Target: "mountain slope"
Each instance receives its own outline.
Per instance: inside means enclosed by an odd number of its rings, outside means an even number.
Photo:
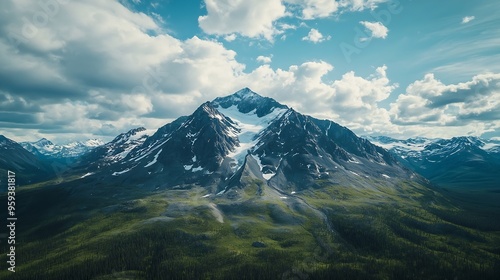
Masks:
[[[98,169],[95,176],[108,177],[110,181],[125,180],[142,184],[151,183],[150,186],[170,186],[205,181],[209,180],[210,175],[221,167],[225,157],[239,143],[236,135],[237,131],[232,121],[213,108],[208,101],[202,105],[191,115],[187,117],[181,117],[173,122],[161,128],[153,135],[146,138],[142,144],[136,146],[122,159],[116,161],[105,168]]]
[[[17,181],[20,185],[46,180],[55,174],[54,173],[50,166],[26,150],[18,143],[1,135],[0,136],[0,170],[2,174],[6,174],[8,170],[15,172]],[[6,176],[2,177],[6,179]]]
[[[280,185],[289,189],[293,186],[300,189],[316,185],[317,181],[334,183],[338,183],[343,180],[362,181],[360,177],[386,179],[392,177],[407,179],[415,175],[403,167],[389,154],[385,150],[375,146],[369,142],[358,137],[348,129],[330,121],[320,120],[300,114],[290,108],[280,119],[271,124],[262,134],[253,153],[259,157],[266,177],[270,178],[269,183],[277,187]]]
[[[142,127],[139,127],[131,130],[125,133],[120,134],[108,143],[99,146],[86,153],[80,158],[76,164],[77,168],[85,170],[90,173],[95,171],[97,169],[112,165],[126,157],[130,151],[138,146],[142,145],[147,138],[146,129]]]

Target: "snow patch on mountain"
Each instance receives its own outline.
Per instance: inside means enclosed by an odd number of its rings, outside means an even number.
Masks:
[[[150,155],[151,153],[159,148],[171,139],[170,137],[164,141],[162,142],[158,145],[153,146],[153,148],[142,150],[138,157],[133,158],[129,161],[133,161],[132,160],[137,162]]]
[[[162,151],[162,149],[160,149],[160,151],[155,155],[153,160],[143,167],[147,167],[146,168],[151,166],[155,164],[157,161],[158,157]]]
[[[113,172],[112,175],[115,176],[117,176],[128,172],[132,169],[127,168],[127,169],[117,172]]]
[[[263,166],[259,157],[260,156],[255,155],[251,155],[256,161],[259,166],[261,173],[263,170]],[[262,173],[263,178],[267,180],[269,180],[276,174],[271,172],[272,173]]]
[[[237,164],[234,168],[235,170],[244,163],[244,159],[250,148],[256,145],[258,141],[257,136],[264,129],[274,120],[286,112],[286,109],[275,108],[267,115],[260,117],[256,114],[256,109],[253,110],[247,113],[240,112],[236,105],[234,105],[227,108],[218,108],[219,112],[228,117],[234,122],[239,130],[236,134],[239,140],[239,145],[227,156],[234,159]]]
[[[80,177],[80,178],[84,178],[90,176],[94,174],[93,172],[88,172],[90,173],[87,173]]]

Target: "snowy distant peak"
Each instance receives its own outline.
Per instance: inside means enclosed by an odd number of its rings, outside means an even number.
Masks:
[[[391,137],[385,136],[366,136],[365,138],[374,143],[378,143],[387,144],[402,141]]]
[[[417,137],[413,138],[410,138],[406,140],[403,140],[403,143],[410,143],[419,144],[426,143],[432,140],[432,139],[427,138],[423,137]]]
[[[45,138],[41,138],[41,139],[37,141],[32,143],[34,146],[38,148],[38,147],[53,146],[54,144],[49,140]]]
[[[367,136],[363,138],[365,138],[375,143],[389,144],[393,143],[412,144],[426,144],[431,143],[433,139],[422,137],[417,137],[405,139],[398,139],[387,136]]]
[[[104,144],[101,140],[97,139],[91,139],[83,141],[77,141],[62,145],[58,145],[45,138],[39,140],[34,142],[20,142],[21,146],[33,154],[37,156],[43,155],[44,156],[54,158],[73,158],[78,157],[89,151],[94,148],[95,148]]]
[[[244,113],[248,113],[254,111],[257,116],[260,117],[264,116],[272,112],[276,108],[283,109],[287,109],[288,107],[279,103],[273,99],[268,97],[264,97],[254,92],[247,88],[245,88],[231,95],[224,97],[220,97],[215,99],[211,102],[214,107],[217,108],[221,107],[226,109],[232,106],[236,106],[240,112]]]
[[[475,149],[482,149],[483,146],[485,146],[485,142],[480,139],[476,137],[466,136],[460,137],[454,137],[450,139],[439,139],[431,143],[424,148],[427,150],[434,150],[438,149],[450,151],[468,150]]]
[[[410,138],[403,140],[393,138],[386,136],[367,136],[366,139],[378,146],[382,147],[387,150],[395,152],[400,156],[404,153],[411,152],[419,152],[424,150],[428,144],[432,144],[435,140],[422,137]]]
[[[485,142],[480,139],[480,138],[472,136],[463,136],[461,137],[453,137],[450,141],[455,143],[469,146],[472,145],[476,146],[481,147],[485,145]]]
[[[97,147],[102,145],[105,144],[102,140],[98,139],[91,139],[87,140],[83,142],[84,146],[91,147]]]
[[[445,186],[472,187],[470,188],[487,187],[496,187],[500,184],[497,174],[500,169],[500,142],[492,140],[487,140],[472,136],[461,136],[448,139],[429,139],[420,137],[403,140],[391,139],[388,137],[366,137],[372,142],[388,150],[403,159],[404,164],[429,179],[435,183]],[[477,178],[481,178],[481,183],[477,184]]]
[[[135,140],[148,137],[147,133],[146,128],[142,127],[140,127],[132,129],[125,133],[123,133],[114,138],[111,142],[117,143],[121,142],[125,142],[131,140]]]
[[[480,154],[484,151],[488,153],[497,153],[500,149],[500,142],[489,140],[487,140],[472,136],[461,136],[448,139],[432,139],[421,137],[411,138],[404,140],[400,140],[384,136],[375,136],[377,137],[368,136],[367,139],[375,144],[384,148],[398,155],[403,158],[424,159],[432,156],[434,161],[439,156],[446,158],[451,155],[455,155],[460,152],[466,152]]]

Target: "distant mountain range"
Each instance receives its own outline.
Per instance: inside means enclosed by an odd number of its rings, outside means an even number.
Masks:
[[[407,166],[429,179],[433,182],[442,186],[453,187],[462,187],[476,189],[500,188],[500,176],[497,175],[500,171],[500,141],[486,140],[475,137],[456,137],[449,139],[412,138],[405,140],[399,140],[384,136],[380,137],[367,137],[371,142],[388,150],[396,156]]]
[[[45,138],[43,138],[35,142],[21,142],[20,145],[33,154],[39,156],[56,159],[73,158],[77,158],[83,155],[91,150],[96,147],[103,145],[104,143],[103,141],[96,139],[91,139],[84,141],[78,141],[63,145],[58,145],[53,143]]]

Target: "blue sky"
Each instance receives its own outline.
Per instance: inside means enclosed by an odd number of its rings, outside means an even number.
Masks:
[[[352,129],[359,135],[387,135],[399,138],[418,136],[445,137],[472,135],[488,138],[500,137],[500,14],[500,2],[492,0],[468,1],[436,1],[335,0],[184,0],[157,1],[135,0],[106,1],[90,0],[73,1],[59,0],[7,0],[0,14],[0,133],[17,141],[34,140],[45,137],[59,143],[81,138],[99,138],[107,140],[126,130],[139,126],[153,130],[181,115],[188,115],[201,103],[246,87],[319,118],[328,118]]]

